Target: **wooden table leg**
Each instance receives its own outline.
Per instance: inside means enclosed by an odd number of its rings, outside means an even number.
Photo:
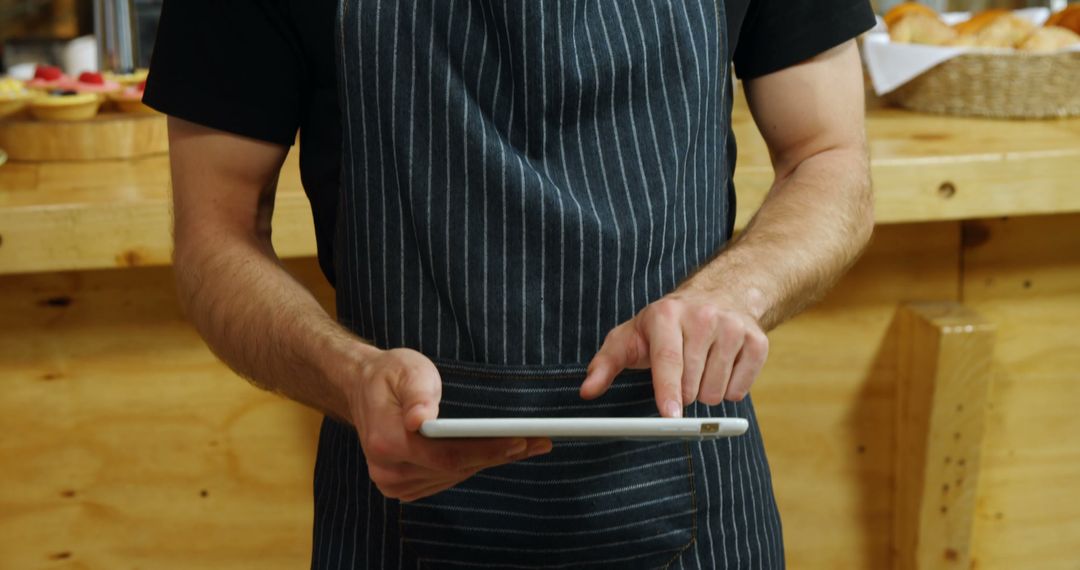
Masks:
[[[955,302],[906,304],[900,309],[899,322],[896,473],[893,543],[895,569],[968,568],[970,564],[976,488],[987,397],[992,377],[991,362],[996,328],[974,312]]]

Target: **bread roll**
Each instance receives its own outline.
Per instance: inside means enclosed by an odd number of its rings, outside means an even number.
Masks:
[[[912,1],[906,1],[895,6],[883,15],[883,19],[889,30],[901,20],[906,17],[913,14],[921,14],[932,17],[938,18],[938,14],[931,8],[918,2]]]
[[[1080,34],[1080,4],[1071,4],[1059,12],[1052,14],[1045,24],[1046,27],[1055,26],[1071,30],[1075,33]]]
[[[972,35],[976,34],[1003,15],[1009,14],[1009,11],[1005,9],[989,9],[974,14],[967,20],[956,24],[952,27],[961,35]]]
[[[904,17],[888,29],[892,42],[934,45],[944,45],[958,37],[956,32],[936,17],[922,13],[913,13]]]
[[[1074,45],[1080,44],[1080,35],[1073,31],[1062,27],[1054,26],[1038,29],[1019,45],[1018,48],[1023,51],[1034,52],[1045,52],[1054,51]]]
[[[1008,13],[995,18],[976,33],[976,45],[981,47],[1012,48],[1020,44],[1032,34],[1036,28],[1031,22],[1014,14]]]
[[[977,37],[973,34],[967,34],[965,35],[960,35],[949,41],[944,44],[945,46],[954,47],[975,47]]]

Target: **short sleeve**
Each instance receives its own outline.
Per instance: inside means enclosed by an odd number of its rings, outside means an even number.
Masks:
[[[876,21],[869,0],[750,0],[749,7],[740,32],[737,46],[733,57],[737,75],[745,80],[780,70],[810,58],[853,38],[872,27]]]
[[[165,0],[161,15],[143,100],[149,106],[166,114],[212,128],[287,146],[294,142],[301,115],[305,69],[301,50],[288,31],[288,23],[269,3],[252,0]]]

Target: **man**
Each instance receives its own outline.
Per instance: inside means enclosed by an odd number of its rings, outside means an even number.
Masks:
[[[819,297],[855,258],[871,233],[872,215],[864,137],[861,68],[852,38],[874,22],[862,0],[778,1],[451,0],[404,2],[385,0],[166,2],[145,100],[169,115],[175,206],[175,262],[180,294],[199,331],[219,356],[259,385],[326,412],[316,469],[313,568],[783,567],[782,537],[761,438],[747,394],[767,355],[766,332]],[[548,440],[432,441],[416,433],[422,421],[439,416],[637,416],[740,416],[752,421],[748,435],[717,443],[570,442],[553,446]],[[280,267],[270,243],[270,219],[278,170],[299,128],[303,184],[312,202],[321,266],[337,290],[336,320]],[[735,143],[731,134],[732,60],[771,155],[777,179],[747,231],[733,241]]]

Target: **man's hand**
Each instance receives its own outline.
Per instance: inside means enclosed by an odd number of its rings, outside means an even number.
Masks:
[[[713,406],[725,400],[742,401],[765,361],[768,351],[768,339],[756,320],[744,311],[718,301],[715,294],[691,290],[675,292],[649,305],[631,320],[620,325],[610,332],[589,366],[589,373],[579,392],[584,399],[594,399],[607,391],[616,375],[626,368],[651,368],[657,405],[663,417],[681,418],[683,407],[697,400]]]
[[[363,342],[332,319],[304,287],[284,271],[274,252],[269,234],[277,177],[288,148],[169,118],[175,221],[175,267],[181,302],[210,347],[235,370],[259,385],[355,425],[367,458],[371,478],[386,496],[411,501],[447,489],[482,469],[550,451],[549,440],[428,440],[417,433],[423,421],[437,416],[442,384],[434,364],[420,353],[408,350],[382,351]]]
[[[385,496],[408,502],[438,493],[456,485],[483,469],[546,453],[551,450],[551,441],[543,438],[515,439],[438,440],[426,438],[418,433],[423,421],[437,418],[441,391],[441,380],[435,365],[420,353],[406,349],[378,351],[363,360],[359,373],[346,389],[352,415],[367,461],[370,478]]]

